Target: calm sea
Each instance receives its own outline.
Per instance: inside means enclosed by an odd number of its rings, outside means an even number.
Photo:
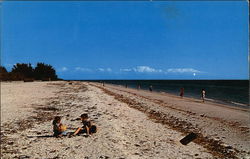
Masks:
[[[185,91],[184,96],[189,97],[196,98],[200,98],[202,88],[206,90],[206,95],[207,100],[208,100],[220,103],[226,103],[232,106],[236,106],[240,107],[249,108],[249,80],[105,80],[104,82],[107,83],[126,86],[126,85],[131,88],[137,88],[138,84],[143,89],[148,90],[150,85],[154,86],[153,87],[153,91],[164,92],[170,93],[175,95],[179,95],[181,87],[183,87]],[[97,81],[102,82],[104,81]]]

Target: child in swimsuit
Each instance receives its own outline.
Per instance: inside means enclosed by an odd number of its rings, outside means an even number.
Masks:
[[[58,137],[60,137],[64,135],[67,135],[66,128],[66,126],[61,123],[61,118],[60,116],[56,116],[53,121],[52,123],[53,125],[53,132],[54,132],[53,136]]]
[[[74,133],[73,135],[77,135],[82,133],[86,133],[88,137],[89,135],[90,137],[90,135],[97,132],[97,127],[91,123],[91,122],[88,117],[88,114],[82,114],[81,117],[81,119],[83,126],[78,128]]]

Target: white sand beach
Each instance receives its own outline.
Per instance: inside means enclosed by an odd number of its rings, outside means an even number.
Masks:
[[[249,110],[237,108],[233,108],[229,106],[207,102],[203,103],[199,100],[184,97],[183,99],[173,95],[132,89],[111,85],[105,85],[105,87],[98,83],[71,81],[58,81],[54,82],[1,82],[1,158],[5,159],[14,158],[74,158],[78,159],[115,158],[120,159],[125,158],[129,159],[140,158],[168,158],[166,159],[181,158],[250,158],[250,123]],[[63,123],[67,125],[69,132],[73,132],[76,128],[81,126],[81,122],[78,117],[83,113],[88,113],[92,121],[98,126],[98,132],[89,137],[79,136],[56,138],[50,136],[53,134],[52,127],[52,121],[55,115],[63,116]],[[190,132],[196,133],[198,137],[187,145],[182,145],[179,141]]]

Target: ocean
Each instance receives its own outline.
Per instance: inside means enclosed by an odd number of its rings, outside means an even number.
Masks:
[[[98,80],[98,82],[103,82],[111,84],[120,85],[126,86],[130,88],[137,88],[138,85],[140,85],[141,89],[148,90],[150,85],[154,86],[153,87],[153,91],[170,93],[179,96],[181,88],[184,88],[184,96],[194,98],[200,99],[202,89],[205,89],[206,93],[206,99],[218,103],[222,103],[238,107],[249,108],[249,80],[101,80],[103,81]]]

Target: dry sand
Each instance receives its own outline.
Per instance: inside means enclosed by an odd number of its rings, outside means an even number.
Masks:
[[[71,82],[62,81],[58,82],[37,82],[25,83],[21,82],[1,83],[1,158],[92,158],[171,158],[250,158],[249,145],[249,111],[242,109],[234,109],[212,103],[201,103],[197,100],[187,98],[181,99],[168,94],[150,93],[146,91],[129,89],[116,86],[108,85],[104,87],[97,83],[77,82]],[[81,125],[78,117],[86,111],[98,128],[98,132],[90,137],[81,136],[57,138],[51,137],[52,133],[52,120],[55,115],[59,115],[63,116],[63,123],[68,126],[68,131],[72,132]],[[198,134],[198,138],[192,142],[185,146],[178,141],[190,132],[194,132]]]

